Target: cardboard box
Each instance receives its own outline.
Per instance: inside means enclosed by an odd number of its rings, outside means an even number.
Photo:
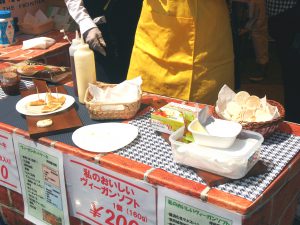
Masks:
[[[75,31],[77,27],[77,25],[70,15],[66,7],[67,6],[49,6],[46,15],[54,21],[54,28],[58,30],[64,29],[66,31]]]
[[[187,125],[195,118],[196,118],[198,113],[200,109],[193,107],[177,103],[171,102],[152,113],[151,114],[151,125],[153,129],[164,133],[170,134],[178,129],[183,126],[184,126],[186,120]],[[193,141],[192,135],[188,132],[184,138],[188,141]]]
[[[53,29],[54,25],[54,22],[52,20],[45,23],[39,24],[35,26],[29,25],[31,24],[27,24],[19,23],[19,25],[20,31],[24,33],[25,34],[30,34],[37,35],[45,33]]]
[[[39,9],[44,10],[46,10],[46,4],[45,0],[34,1],[32,0],[4,0],[0,1],[0,10],[10,10],[12,15],[15,19],[15,23],[17,24],[19,22],[23,21],[23,19],[24,15],[28,12],[33,14],[35,12]]]

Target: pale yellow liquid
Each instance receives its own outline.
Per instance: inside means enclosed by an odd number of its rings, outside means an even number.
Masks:
[[[87,44],[81,44],[75,52],[74,55],[74,61],[76,73],[77,86],[78,92],[79,101],[80,103],[84,103],[84,97],[89,83],[95,83],[96,81],[96,76],[95,63],[94,54],[92,50],[90,50]]]

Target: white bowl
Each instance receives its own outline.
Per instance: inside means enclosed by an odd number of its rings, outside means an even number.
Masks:
[[[199,131],[199,124],[198,119],[195,119],[189,124],[188,129],[191,132],[196,143],[200,145],[219,148],[229,148],[234,142],[237,136],[241,131],[242,129],[242,125],[236,122],[213,118],[213,117],[208,118],[208,123],[203,127],[206,129],[207,133]]]

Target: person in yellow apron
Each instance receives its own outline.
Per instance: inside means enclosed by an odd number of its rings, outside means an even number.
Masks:
[[[225,84],[232,88],[234,87],[234,61],[231,31],[228,9],[225,0],[144,0],[141,14],[135,36],[135,40],[130,62],[127,79],[131,79],[138,76],[142,76],[143,82],[142,89],[144,91],[176,98],[210,104],[215,104],[219,90]]]

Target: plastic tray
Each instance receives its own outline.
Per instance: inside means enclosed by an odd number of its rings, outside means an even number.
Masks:
[[[237,138],[231,147],[226,149],[208,147],[193,143],[188,144],[178,141],[183,135],[184,127],[182,127],[170,135],[169,139],[171,143],[173,158],[177,163],[193,167],[226,177],[233,179],[239,179],[245,176],[254,165],[258,162],[260,153],[260,147],[264,139],[262,135],[256,132],[244,130],[237,136]]]

